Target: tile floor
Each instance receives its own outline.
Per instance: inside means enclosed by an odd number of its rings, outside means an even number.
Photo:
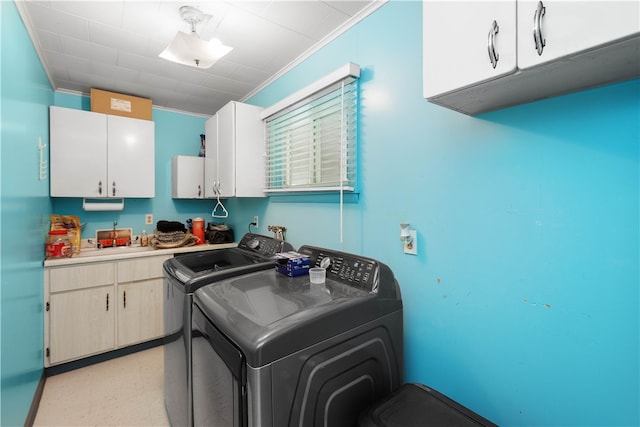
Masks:
[[[163,399],[163,347],[159,346],[132,354],[53,376],[47,378],[35,421],[33,426],[169,426]]]

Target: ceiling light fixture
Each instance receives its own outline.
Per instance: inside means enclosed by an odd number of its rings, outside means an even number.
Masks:
[[[196,8],[189,6],[182,6],[179,11],[181,18],[190,25],[191,31],[190,35],[179,30],[172,42],[169,45],[159,56],[170,61],[185,65],[204,69],[209,68],[221,58],[230,52],[233,48],[223,45],[220,41],[216,39],[209,41],[204,40],[199,37],[196,31],[196,26],[210,19],[212,15],[206,15]]]

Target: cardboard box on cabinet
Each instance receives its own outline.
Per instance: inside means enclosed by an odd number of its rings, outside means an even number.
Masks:
[[[96,112],[133,118],[147,120],[152,120],[152,100],[147,98],[143,98],[92,88],[90,93],[91,105],[91,111]]]

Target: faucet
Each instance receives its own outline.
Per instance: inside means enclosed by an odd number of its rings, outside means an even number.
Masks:
[[[113,226],[112,239],[113,237],[112,243],[112,247],[114,247],[114,249],[117,245],[117,232],[116,230],[117,222],[115,219],[113,222]]]
[[[268,231],[270,231],[274,233],[274,237],[277,239],[285,241],[284,232],[286,231],[286,227],[282,226],[273,225],[269,225],[268,227]]]

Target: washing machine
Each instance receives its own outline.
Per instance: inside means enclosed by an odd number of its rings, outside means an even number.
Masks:
[[[165,405],[170,422],[174,426],[193,426],[192,399],[193,394],[192,381],[192,320],[193,294],[199,287],[227,278],[256,271],[273,268],[273,254],[294,249],[288,242],[253,233],[246,233],[236,247],[189,253],[175,256],[164,263],[164,312],[163,316],[164,330],[164,395]]]
[[[194,293],[193,326],[193,412],[195,426],[330,427],[356,425],[360,413],[375,402],[398,389],[403,382],[403,309],[400,288],[388,266],[370,258],[312,246],[303,246],[297,251],[310,257],[310,265],[326,267],[326,281],[322,284],[311,284],[308,275],[288,277],[274,268],[225,279],[199,289]]]

